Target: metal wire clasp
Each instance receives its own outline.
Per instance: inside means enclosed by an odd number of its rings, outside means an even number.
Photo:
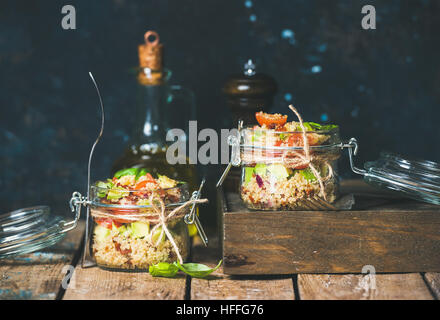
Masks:
[[[229,163],[225,169],[222,175],[216,185],[217,189],[218,188],[222,185],[228,174],[232,166],[238,167],[239,166],[241,162],[240,153],[240,133],[243,127],[243,121],[239,119],[238,126],[238,131],[237,136],[233,135],[228,136],[228,143],[231,147],[231,159]]]
[[[70,198],[69,204],[71,211],[75,213],[75,217],[73,221],[67,222],[64,225],[64,229],[60,232],[67,232],[74,229],[76,227],[81,215],[81,208],[83,205],[87,205],[89,203],[86,198],[82,196],[79,192],[75,191],[72,195],[71,200]]]
[[[208,244],[208,239],[206,234],[201,224],[197,214],[196,211],[196,203],[193,203],[193,204],[190,211],[184,216],[184,222],[189,225],[194,224],[195,224],[196,227],[201,239],[205,246],[209,245]],[[200,185],[198,190],[193,192],[191,198],[191,200],[196,200],[200,199],[201,195],[201,191],[204,185],[205,181],[205,179],[203,179]]]
[[[353,172],[357,174],[364,175],[366,174],[366,170],[360,169],[355,166],[354,161],[354,156],[356,156],[358,151],[359,146],[356,139],[355,138],[351,138],[348,143],[342,144],[341,148],[348,148],[348,152],[349,156],[350,166]]]

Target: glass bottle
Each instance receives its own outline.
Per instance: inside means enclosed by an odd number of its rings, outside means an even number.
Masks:
[[[139,68],[137,68],[137,97],[136,106],[137,122],[134,126],[132,137],[123,155],[114,162],[112,169],[113,173],[120,169],[132,167],[147,168],[152,174],[159,173],[188,183],[191,190],[197,187],[197,177],[196,166],[189,163],[188,158],[185,164],[170,165],[167,161],[166,154],[167,147],[174,142],[165,141],[168,129],[178,127],[184,130],[188,125],[188,121],[194,118],[195,110],[194,95],[191,91],[180,86],[168,84],[172,73],[163,67],[162,61],[163,53],[163,45],[159,43],[159,35],[153,31],[148,31],[145,35],[145,44],[139,45]]]

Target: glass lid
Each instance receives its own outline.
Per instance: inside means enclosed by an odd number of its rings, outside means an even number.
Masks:
[[[378,160],[365,163],[363,170],[355,167],[353,161],[353,154],[356,154],[358,146],[356,141],[353,137],[347,146],[349,149],[350,162],[353,172],[363,175],[366,182],[378,188],[390,190],[397,192],[406,197],[433,204],[440,205],[440,164],[426,160],[422,160],[408,159],[396,154],[388,152],[382,152]]]
[[[4,214],[0,215],[0,258],[12,257],[18,255],[28,253],[45,248],[54,244],[63,238],[65,233],[69,228],[69,224],[60,217],[51,215],[49,206],[36,206],[35,207],[25,208],[17,210]]]

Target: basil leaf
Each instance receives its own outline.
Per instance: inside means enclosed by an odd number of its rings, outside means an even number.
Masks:
[[[315,181],[316,179],[315,175],[313,173],[310,168],[305,169],[299,171],[301,172],[301,173],[306,180],[311,181]]]
[[[216,270],[221,266],[222,262],[222,259],[215,268],[210,268],[207,266],[203,264],[194,263],[190,263],[180,264],[179,262],[175,262],[175,264],[180,270],[189,275],[192,277],[199,278],[203,278],[207,276]]]
[[[325,125],[321,127],[321,131],[322,130],[328,131],[333,129],[338,128],[338,125],[328,124],[330,125]]]
[[[312,122],[304,122],[303,124],[307,131],[317,131],[322,130],[322,126],[320,124]]]
[[[161,262],[155,265],[150,265],[149,269],[149,273],[154,277],[174,277],[180,269],[174,264],[172,264],[165,262]]]
[[[149,171],[144,168],[143,168],[137,172],[135,179],[136,181],[142,176],[146,175]]]
[[[130,175],[134,175],[136,176],[139,170],[139,168],[125,168],[127,169],[122,169],[116,172],[114,176],[114,177],[118,179],[123,176]]]

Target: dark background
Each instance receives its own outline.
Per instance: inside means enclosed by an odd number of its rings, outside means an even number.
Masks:
[[[342,137],[357,137],[361,147],[358,163],[376,158],[381,150],[389,150],[409,156],[439,161],[440,71],[440,2],[436,0],[390,0],[372,1],[286,0],[282,1],[238,0],[84,1],[1,1],[0,8],[0,168],[0,213],[26,206],[48,203],[58,214],[68,214],[68,201],[74,189],[85,193],[88,154],[99,127],[98,102],[87,72],[92,71],[100,84],[106,107],[106,126],[104,138],[96,150],[92,176],[101,178],[108,175],[112,163],[121,153],[130,136],[134,117],[133,97],[135,93],[134,80],[127,70],[137,65],[137,45],[142,42],[144,31],[151,29],[157,30],[166,46],[165,59],[167,67],[173,71],[172,82],[194,89],[196,95],[198,128],[231,128],[230,114],[222,97],[221,88],[227,76],[240,71],[247,58],[256,59],[258,70],[272,75],[278,83],[279,91],[272,112],[286,112],[287,103],[294,103],[306,120],[340,124]],[[377,12],[377,30],[366,31],[361,28],[361,7],[366,4],[375,5]],[[61,7],[70,3],[76,7],[77,30],[61,29]],[[201,175],[208,175],[209,197],[214,200],[213,187],[220,173],[219,166],[202,167]],[[341,177],[346,178],[351,176],[345,154],[340,167]],[[213,203],[203,216],[205,222],[214,221]]]

